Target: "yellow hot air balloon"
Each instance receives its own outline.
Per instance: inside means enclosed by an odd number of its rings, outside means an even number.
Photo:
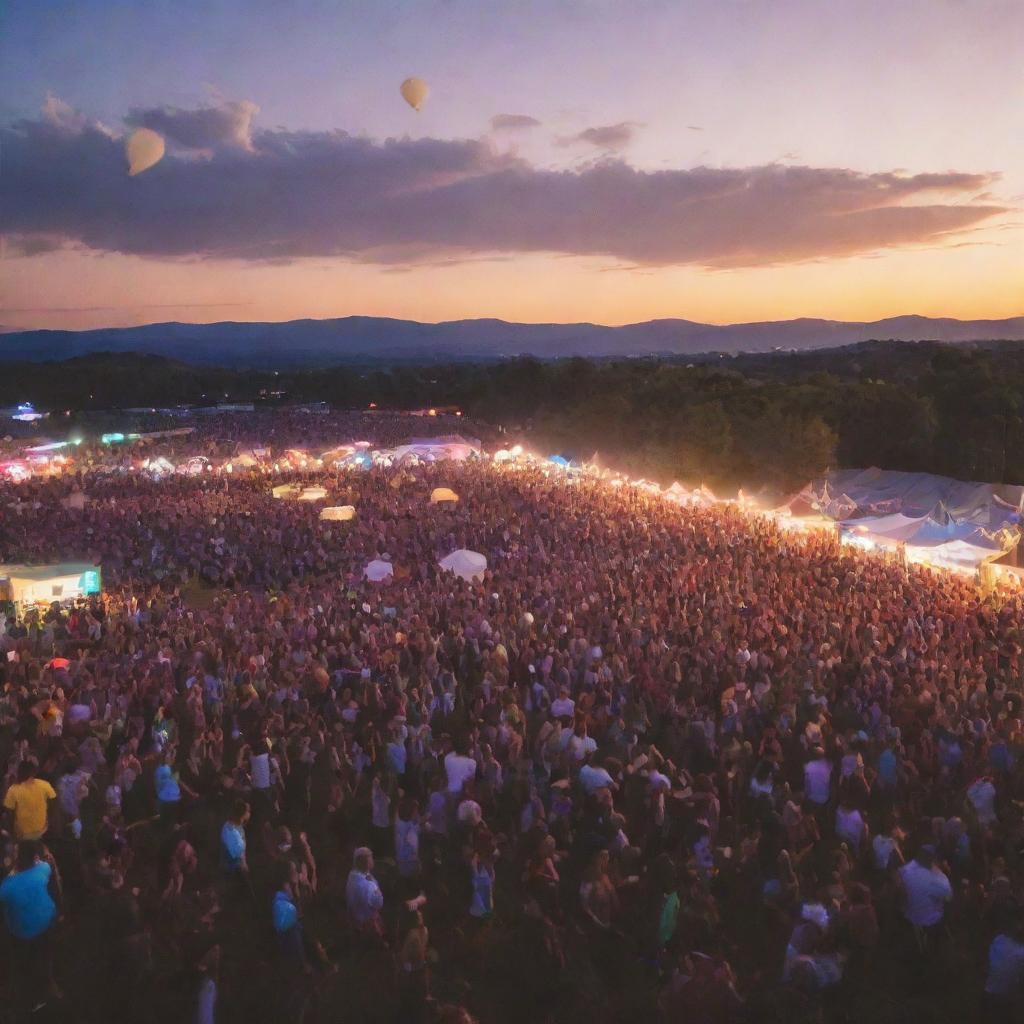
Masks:
[[[410,106],[418,112],[427,100],[429,93],[429,89],[426,83],[419,78],[411,77],[402,82],[400,89],[401,95]]]
[[[132,132],[128,137],[125,144],[125,151],[129,166],[129,175],[134,176],[141,173],[158,163],[164,155],[165,149],[165,144],[161,135],[148,128],[139,128]]]

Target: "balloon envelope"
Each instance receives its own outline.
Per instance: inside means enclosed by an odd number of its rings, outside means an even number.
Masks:
[[[165,147],[163,138],[153,130],[146,128],[139,128],[129,135],[125,145],[125,151],[129,166],[129,175],[133,176],[143,172],[160,161],[164,155]]]
[[[407,79],[401,84],[400,91],[402,96],[411,107],[417,111],[421,109],[429,94],[429,89],[426,83],[418,78],[413,77]]]

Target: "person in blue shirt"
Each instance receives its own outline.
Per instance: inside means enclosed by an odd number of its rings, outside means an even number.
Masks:
[[[0,883],[0,905],[3,909],[5,924],[12,938],[12,975],[27,1006],[37,1007],[43,1004],[48,990],[50,995],[59,996],[52,977],[52,956],[50,941],[52,927],[57,917],[57,907],[49,891],[51,879],[59,886],[59,880],[51,854],[37,841],[24,841],[19,843],[15,870]]]
[[[231,815],[222,827],[221,840],[224,867],[230,872],[247,871],[245,826],[249,820],[250,812],[248,802],[239,799],[233,807]]]
[[[182,791],[194,798],[198,795],[180,780],[173,764],[173,752],[168,752],[156,770],[154,780],[159,811],[162,822],[167,825],[175,825],[179,822]]]
[[[297,874],[295,865],[289,861],[280,866],[279,886],[273,898],[272,907],[272,922],[282,953],[291,966],[301,969],[306,966],[306,957],[303,931],[296,894]]]
[[[221,829],[221,861],[222,867],[233,887],[252,896],[252,891],[249,881],[249,870],[246,854],[246,840],[245,827],[250,817],[250,806],[245,800],[238,800],[234,805],[231,814]]]

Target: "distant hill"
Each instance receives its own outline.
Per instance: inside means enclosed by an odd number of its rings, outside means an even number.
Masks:
[[[52,330],[14,331],[0,334],[0,361],[55,362],[98,352],[157,354],[196,365],[262,369],[311,368],[366,361],[401,362],[494,360],[520,355],[553,358],[583,356],[604,358],[652,355],[694,355],[711,352],[735,354],[837,347],[872,340],[967,342],[999,339],[1024,341],[1024,317],[973,321],[905,315],[872,322],[848,322],[812,319],[725,325],[704,324],[680,319],[666,319],[615,327],[591,324],[519,324],[489,318],[435,323],[358,316],[336,319],[259,323],[224,322],[211,324],[169,323],[76,332]]]

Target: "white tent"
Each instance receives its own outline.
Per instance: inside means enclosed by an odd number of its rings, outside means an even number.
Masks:
[[[506,462],[512,460],[514,457],[508,449],[500,449],[493,454],[493,462],[498,463]]]
[[[343,505],[345,506],[326,507],[321,510],[319,518],[323,521],[350,521],[356,516],[355,507],[351,505]]]
[[[482,578],[487,568],[487,560],[483,554],[465,549],[458,549],[440,560],[439,564],[444,570],[449,571],[467,581],[474,581]]]
[[[899,512],[887,515],[865,517],[843,521],[841,525],[843,529],[855,534],[867,537],[876,544],[895,546],[900,543],[906,543],[920,530],[927,520],[928,516],[910,517]]]
[[[298,500],[303,501],[320,501],[326,499],[327,495],[327,491],[322,487],[315,486],[311,487],[306,487],[299,496]]]
[[[65,509],[74,510],[84,510],[86,503],[86,496],[81,490],[75,490],[69,495],[61,500],[61,504]]]
[[[390,562],[379,559],[375,559],[367,564],[362,575],[370,582],[381,582],[394,575],[394,570],[393,566]]]
[[[297,486],[290,484],[281,484],[272,488],[273,497],[277,499],[290,500],[297,498],[300,494],[300,490]]]
[[[954,519],[940,503],[927,515],[912,517],[899,513],[848,520],[842,523],[843,536],[862,539],[878,547],[895,548],[904,545],[908,560],[922,562],[947,568],[974,572],[980,565],[1001,557],[1013,550],[1019,540],[1019,533],[1013,528],[990,531],[971,522]]]

